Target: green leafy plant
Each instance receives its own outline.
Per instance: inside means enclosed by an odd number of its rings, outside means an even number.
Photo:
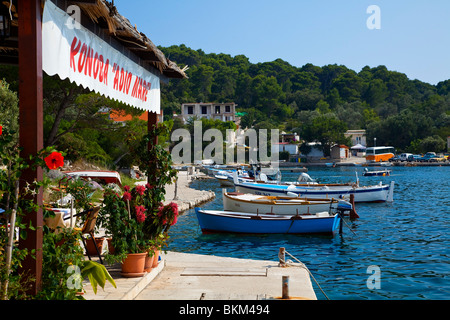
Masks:
[[[19,186],[19,180],[24,170],[30,168],[34,169],[38,166],[50,169],[56,169],[63,165],[63,155],[50,147],[41,150],[37,155],[30,157],[29,164],[21,156],[15,133],[0,125],[0,166],[4,166],[0,171],[0,238],[0,299],[78,299],[82,298],[77,294],[82,288],[81,284],[76,286],[70,286],[68,281],[71,276],[67,271],[70,266],[77,266],[80,271],[80,277],[87,277],[90,281],[95,293],[99,284],[103,288],[107,279],[115,286],[114,281],[104,267],[94,262],[88,262],[84,260],[84,251],[79,244],[80,234],[70,229],[61,229],[55,232],[44,226],[44,232],[42,252],[43,256],[42,288],[36,296],[27,295],[27,288],[35,280],[27,275],[18,272],[22,262],[28,254],[35,254],[27,249],[21,250],[16,246],[15,230],[18,229],[21,238],[26,238],[26,229],[36,229],[31,225],[24,225],[22,221],[22,212],[30,212],[37,211],[40,207],[34,202],[34,198],[46,183],[39,181],[27,185],[20,191]],[[44,211],[44,218],[54,216],[53,212]]]
[[[104,196],[103,205],[100,211],[98,220],[101,224],[107,234],[112,237],[111,244],[114,249],[114,253],[110,253],[105,256],[105,260],[109,263],[120,262],[130,253],[137,253],[144,252],[145,243],[142,232],[142,222],[137,218],[139,215],[136,210],[132,210],[129,201],[128,201],[112,190],[106,188]]]
[[[152,143],[157,136],[168,134],[169,128],[163,122],[151,131],[138,143],[134,142],[137,147],[133,148],[133,157],[138,160],[140,170],[144,172],[149,182],[145,185],[138,185],[132,188],[125,186],[122,196],[111,190],[105,191],[103,205],[98,220],[112,238],[111,244],[114,249],[114,254],[109,254],[104,258],[110,263],[122,261],[128,253],[149,252],[150,255],[155,248],[160,248],[165,245],[168,238],[167,232],[171,225],[175,224],[178,213],[178,206],[174,202],[167,207],[162,206],[165,198],[165,186],[173,182],[177,172],[172,167],[171,154],[160,145]]]
[[[96,262],[84,259],[84,250],[80,243],[80,234],[68,228],[60,229],[56,232],[52,232],[46,227],[44,227],[43,256],[42,289],[35,299],[46,300],[78,300],[83,298],[80,294],[83,290],[82,280],[87,278],[90,282],[94,292],[96,295],[98,286],[104,288],[107,280],[115,287],[117,287],[112,277],[104,266]],[[50,216],[52,212],[47,212],[45,216]]]
[[[99,286],[104,289],[107,280],[116,288],[117,287],[115,282],[107,270],[104,265],[98,263],[90,260],[85,260],[82,264],[81,272],[81,276],[83,279],[88,278],[90,282],[93,289],[94,294],[98,293],[97,292],[97,287]]]

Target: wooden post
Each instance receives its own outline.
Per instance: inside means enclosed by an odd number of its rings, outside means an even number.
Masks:
[[[18,3],[19,27],[18,37],[19,57],[19,142],[22,149],[21,158],[29,159],[29,155],[34,155],[43,148],[43,83],[42,60],[42,33],[41,0],[22,0]],[[19,242],[19,248],[26,248],[30,251],[35,250],[35,259],[29,254],[23,262],[21,271],[36,279],[29,293],[36,294],[40,289],[41,285],[42,265],[43,217],[42,208],[35,212],[25,212],[23,223],[27,225],[31,224],[36,230],[27,229],[27,238]],[[23,172],[21,179],[21,191],[27,182],[31,184],[35,181],[42,181],[43,177],[42,167],[35,170],[29,169]],[[43,193],[41,189],[34,199],[35,203],[41,207],[43,203]]]
[[[289,276],[282,276],[282,299],[289,299]]]
[[[148,131],[149,133],[156,128],[158,121],[158,114],[155,112],[148,112]],[[157,144],[158,142],[158,138],[156,137],[154,137],[153,141],[149,141],[148,145],[148,149],[149,151],[152,147],[152,146]],[[147,182],[148,182],[151,186],[153,182],[148,180]]]
[[[352,206],[352,209],[350,211],[350,219],[354,219],[359,218],[359,216],[356,212],[355,207],[354,194],[350,194],[350,202]]]
[[[279,266],[281,267],[285,267],[286,265],[285,253],[285,249],[284,247],[280,247],[279,252]]]

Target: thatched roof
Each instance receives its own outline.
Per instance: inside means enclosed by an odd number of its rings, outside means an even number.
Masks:
[[[119,14],[114,4],[105,0],[82,0],[78,1],[58,1],[59,3],[64,2],[68,5],[73,4],[79,6],[85,15],[89,17],[96,26],[104,30],[113,38],[126,48],[131,51],[142,61],[148,63],[157,69],[165,76],[169,78],[187,78],[185,70],[180,68],[173,62],[168,59],[144,33],[138,31],[136,27],[131,24],[129,20]],[[18,50],[17,39],[17,9],[16,11],[17,0],[13,0],[11,10],[14,19],[12,24],[11,33],[11,38],[0,43],[0,63],[14,63],[15,54],[13,53]],[[5,8],[9,12],[10,1],[1,1],[0,8],[4,13]]]

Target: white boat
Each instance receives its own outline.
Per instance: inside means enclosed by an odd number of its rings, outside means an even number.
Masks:
[[[236,171],[218,170],[214,172],[214,178],[219,181],[219,183],[223,186],[234,186],[233,177],[233,173]],[[237,170],[238,178],[239,179],[241,179],[249,181],[254,181],[254,179],[250,178],[247,171],[241,170]]]
[[[383,170],[369,171],[368,168],[365,168],[363,174],[363,176],[390,176],[391,170],[386,170],[388,169]]]
[[[359,183],[353,184],[345,184],[341,185],[337,184],[328,184],[324,185],[318,184],[270,184],[255,182],[244,182],[240,180],[239,181],[235,175],[234,182],[237,192],[246,193],[251,193],[259,195],[274,196],[289,196],[313,198],[343,198],[348,197],[353,193],[355,202],[393,202],[394,181],[392,181],[390,185],[383,185],[380,181],[380,185],[364,186],[360,186]]]
[[[217,174],[213,176],[215,177],[214,178],[219,181],[220,185],[223,186],[234,186],[234,184],[232,180],[231,181],[227,175]]]
[[[342,210],[340,211],[349,211],[352,209],[352,205],[348,201],[337,199],[318,199],[290,197],[266,196],[251,194],[246,194],[234,192],[227,192],[223,188],[223,209],[226,211],[233,211],[251,213],[286,215],[294,215],[292,214],[305,215],[314,214],[318,212]]]
[[[92,170],[84,170],[80,171],[67,171],[63,173],[65,174],[72,177],[80,177],[86,179],[98,180],[103,182],[107,184],[110,183],[115,183],[119,185],[120,187],[121,183],[121,179],[120,174],[116,171],[112,171]]]

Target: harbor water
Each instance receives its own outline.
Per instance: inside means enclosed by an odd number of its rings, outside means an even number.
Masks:
[[[384,177],[366,177],[362,175],[364,167],[351,166],[331,168],[325,167],[310,167],[308,173],[313,178],[321,182],[356,182],[356,173],[361,185],[395,182],[394,203],[357,203],[355,208],[360,218],[353,220],[346,218],[343,233],[332,236],[298,235],[249,235],[227,234],[202,234],[194,210],[185,211],[171,231],[168,250],[183,252],[249,259],[278,260],[277,254],[280,247],[284,247],[287,251],[306,265],[313,275],[319,286],[312,281],[319,301],[327,298],[320,292],[321,288],[330,300],[372,300],[395,299],[418,300],[445,300],[450,298],[450,239],[449,234],[450,204],[450,168],[437,166],[429,167],[390,167],[391,175]],[[215,179],[194,181],[191,188],[216,191],[216,198],[201,207],[205,209],[222,209],[222,188]],[[299,174],[283,172],[283,181],[295,181]],[[235,190],[230,186],[229,191]]]

